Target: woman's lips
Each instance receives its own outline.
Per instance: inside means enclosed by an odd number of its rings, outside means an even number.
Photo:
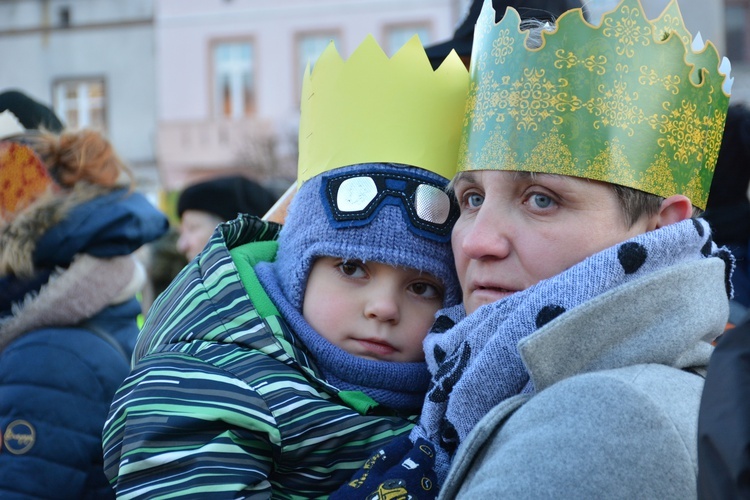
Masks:
[[[515,293],[517,291],[499,287],[476,285],[473,290],[472,295],[477,298],[492,302],[509,296]]]

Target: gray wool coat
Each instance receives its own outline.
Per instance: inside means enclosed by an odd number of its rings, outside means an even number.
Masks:
[[[705,369],[713,348],[707,341],[722,333],[728,316],[724,261],[715,257],[668,268],[613,290],[563,314],[518,343],[521,356],[537,390],[535,394],[515,396],[499,404],[481,420],[459,448],[439,498],[622,498],[687,499],[696,497],[697,457],[697,418],[704,378],[694,373]]]

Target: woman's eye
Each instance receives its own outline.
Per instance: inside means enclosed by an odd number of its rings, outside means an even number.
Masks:
[[[540,194],[536,193],[538,194],[533,194],[530,198],[535,207],[543,209],[548,208],[555,203],[551,197],[544,194]]]
[[[468,193],[463,196],[464,203],[467,207],[472,208],[477,208],[482,205],[484,198],[485,197],[477,193]]]
[[[366,276],[366,272],[363,268],[362,264],[355,262],[343,262],[338,265],[341,272],[345,275],[349,277],[357,278],[361,278]]]
[[[424,282],[418,282],[410,285],[410,288],[413,293],[427,299],[439,298],[442,299],[442,291],[436,286],[432,284]]]

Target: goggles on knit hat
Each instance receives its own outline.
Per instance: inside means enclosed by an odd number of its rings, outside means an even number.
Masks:
[[[419,168],[393,164],[372,163],[343,167],[314,177],[301,186],[291,202],[284,226],[279,236],[277,257],[274,268],[282,290],[292,305],[301,312],[308,276],[315,259],[324,256],[367,262],[381,262],[395,267],[415,269],[435,276],[445,287],[444,306],[457,304],[461,298],[461,290],[455,273],[453,256],[450,244],[450,231],[457,216],[457,206],[450,196],[441,191],[448,182],[446,178]],[[350,179],[371,179],[372,183],[360,180],[346,184]]]
[[[445,183],[438,184],[424,175],[406,175],[397,167],[383,167],[382,171],[356,172],[345,174],[324,175],[322,183],[324,192],[330,209],[331,223],[333,227],[357,227],[365,225],[372,221],[379,209],[388,204],[395,204],[401,207],[412,225],[411,230],[436,241],[447,241],[450,237],[450,233],[459,213],[456,201],[444,191]]]

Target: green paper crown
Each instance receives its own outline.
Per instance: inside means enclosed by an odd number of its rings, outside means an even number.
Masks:
[[[510,7],[497,25],[490,0],[486,0],[476,26],[470,69],[471,81],[459,158],[459,170],[510,170],[563,174],[618,184],[661,196],[684,194],[698,207],[704,209],[722,138],[729,98],[728,60],[722,61],[721,71],[718,52],[710,42],[695,52],[691,46],[691,37],[674,0],[656,20],[647,20],[639,0],[622,0],[612,12],[605,14],[599,27],[585,22],[581,8],[563,13],[554,31],[542,31],[542,46],[534,50],[526,47],[527,32],[519,30],[520,16]]]

